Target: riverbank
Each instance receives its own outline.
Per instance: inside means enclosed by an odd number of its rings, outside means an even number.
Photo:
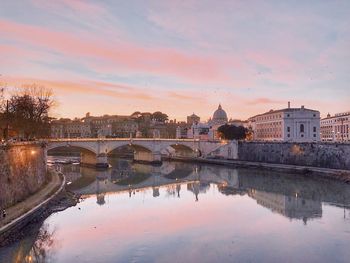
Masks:
[[[280,172],[284,172],[300,174],[306,176],[322,176],[322,177],[336,180],[341,181],[345,183],[350,184],[350,170],[345,170],[325,168],[316,167],[308,166],[304,166],[281,164],[268,163],[260,162],[254,162],[238,160],[211,159],[197,158],[190,158],[172,157],[170,158],[165,158],[165,160],[171,161],[190,162],[211,164],[220,165],[224,165],[231,166],[239,168],[245,168],[260,169],[276,171]]]
[[[76,204],[76,199],[69,193],[65,191],[65,183],[66,183],[64,175],[50,169],[52,180],[48,183],[40,190],[23,201],[16,204],[5,210],[7,214],[5,218],[1,218],[0,225],[0,246],[15,241],[22,236],[21,230],[30,223],[39,221],[48,216],[53,212],[63,210],[68,207]]]

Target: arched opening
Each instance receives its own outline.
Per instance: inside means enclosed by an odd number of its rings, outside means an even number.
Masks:
[[[174,145],[170,145],[166,150],[167,150],[167,154],[166,152],[163,153],[169,157],[196,157],[198,154],[198,150],[196,151],[194,150],[190,147],[186,145],[180,144],[172,144]]]
[[[82,146],[69,145],[65,145],[58,144],[60,145],[50,145],[47,152],[48,156],[48,163],[51,158],[59,159],[59,163],[64,164],[80,163],[81,165],[99,168],[108,168],[107,158],[103,154],[98,156],[94,150],[88,147]],[[56,163],[56,161],[53,162]]]
[[[305,129],[304,124],[300,124],[300,133],[304,133]]]
[[[108,158],[116,160],[117,159],[130,159],[130,160],[134,159],[135,153],[140,152],[151,153],[151,150],[143,146],[142,146],[135,144],[125,144],[120,146],[119,146],[112,149],[107,153]]]
[[[91,149],[86,148],[82,147],[61,145],[60,146],[54,147],[48,149],[47,154],[49,156],[54,156],[73,157],[80,157],[81,153],[84,152],[90,153],[93,154],[97,154]]]
[[[113,158],[114,156],[114,160],[118,159],[118,157],[121,158],[125,158],[132,159],[137,162],[144,163],[159,164],[161,163],[160,154],[155,153],[150,149],[144,146],[137,144],[129,143],[127,144],[121,145],[114,148],[110,150],[107,154],[108,157]]]

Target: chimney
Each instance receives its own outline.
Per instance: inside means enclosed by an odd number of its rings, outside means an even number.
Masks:
[[[290,101],[288,101],[288,108],[290,108]]]

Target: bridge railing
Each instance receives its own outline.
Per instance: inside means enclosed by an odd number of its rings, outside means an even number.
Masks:
[[[98,141],[166,141],[185,142],[195,142],[206,141],[208,140],[192,139],[174,139],[156,138],[59,138],[55,139],[49,139],[46,141],[51,142],[80,142],[93,141],[91,142]],[[219,140],[210,140],[210,142],[217,142],[215,143],[222,142]]]

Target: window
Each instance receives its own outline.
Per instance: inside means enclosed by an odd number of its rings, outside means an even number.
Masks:
[[[300,133],[303,133],[305,129],[304,126],[304,124],[301,124],[300,127]]]
[[[317,128],[315,127],[313,127],[313,132],[316,132]]]
[[[316,138],[316,134],[313,134],[313,137]]]
[[[290,127],[288,125],[287,130],[287,132],[290,132]]]
[[[289,139],[290,135],[290,134],[288,134],[287,136]]]

